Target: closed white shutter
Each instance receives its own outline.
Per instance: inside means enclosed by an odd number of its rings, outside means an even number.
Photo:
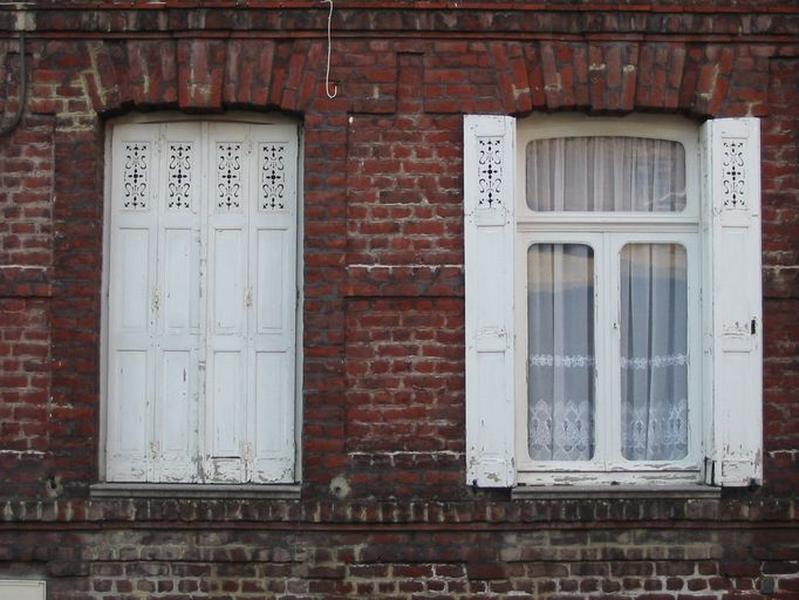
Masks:
[[[110,250],[107,470],[109,481],[198,482],[217,483],[294,481],[295,314],[296,308],[296,171],[298,148],[296,126],[229,123],[177,122],[158,125],[127,124],[115,127],[113,145]]]
[[[513,341],[514,206],[515,118],[500,116],[468,115],[464,119],[464,175],[466,338],[466,435],[467,483],[483,487],[504,487],[515,483],[513,424],[514,382]]]
[[[119,126],[115,131],[112,152],[112,189],[110,213],[109,328],[107,430],[108,481],[146,481],[152,478],[153,411],[155,391],[155,347],[157,308],[156,283],[158,212],[156,189],[159,176],[158,145],[159,125]]]
[[[706,312],[709,317],[709,339],[711,344],[712,432],[706,478],[709,484],[727,486],[745,486],[762,482],[762,304],[760,214],[760,163],[759,120],[755,118],[709,120],[703,127],[702,134],[704,148],[706,225],[710,275],[710,288],[704,296],[713,302]]]
[[[199,354],[202,343],[200,262],[201,248],[201,203],[203,149],[200,126],[196,123],[173,123],[161,125],[159,152],[159,176],[157,213],[157,271],[155,303],[156,331],[153,339],[155,363],[155,403],[153,407],[154,427],[152,453],[153,467],[152,482],[195,482],[200,478],[196,458],[198,451],[198,402],[200,391]]]
[[[294,392],[296,272],[296,166],[298,146],[296,126],[273,127],[253,126],[251,133],[255,165],[252,174],[253,197],[249,207],[249,286],[252,298],[248,308],[249,367],[253,375],[249,380],[248,427],[247,436],[249,447],[248,480],[258,483],[294,481]]]
[[[247,305],[249,301],[247,264],[248,228],[248,210],[253,198],[251,176],[253,166],[249,127],[243,124],[213,124],[209,124],[209,152],[211,159],[209,174],[208,277],[208,333],[205,437],[206,447],[204,470],[209,481],[234,483],[245,480],[247,382],[250,375],[248,367]]]

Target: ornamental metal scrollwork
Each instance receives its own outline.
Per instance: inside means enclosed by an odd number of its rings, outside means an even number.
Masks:
[[[286,178],[285,163],[286,145],[277,143],[261,144],[261,167],[260,172],[261,206],[262,210],[277,210],[285,208],[285,196]]]
[[[143,142],[125,143],[124,148],[123,191],[123,208],[142,210],[147,209],[148,174],[149,170],[149,143]]]
[[[241,177],[241,143],[230,142],[217,144],[217,208],[229,210],[240,207]]]
[[[479,190],[478,205],[490,208],[496,208],[501,204],[502,178],[502,164],[503,156],[502,137],[480,137],[478,141],[478,180]]]
[[[192,145],[187,143],[170,143],[168,149],[168,168],[167,201],[168,208],[175,209],[189,209],[191,204],[192,164]]]
[[[744,156],[745,148],[745,141],[725,140],[722,144],[723,157],[722,162],[722,186],[723,204],[725,208],[735,209],[744,208],[746,204],[745,190],[746,180]]]

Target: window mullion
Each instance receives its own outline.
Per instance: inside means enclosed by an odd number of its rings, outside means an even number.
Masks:
[[[607,298],[605,318],[603,324],[608,334],[606,339],[605,354],[607,358],[606,363],[606,372],[608,397],[606,402],[608,423],[608,440],[606,469],[611,469],[621,462],[621,450],[620,446],[622,426],[621,415],[620,350],[621,346],[620,333],[621,326],[620,303],[619,249],[624,240],[625,234],[606,233],[605,275],[606,279],[605,293]]]

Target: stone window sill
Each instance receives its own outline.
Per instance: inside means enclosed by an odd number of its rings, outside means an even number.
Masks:
[[[300,499],[301,484],[253,485],[195,484],[175,484],[99,483],[91,486],[90,493],[92,498],[152,498],[189,499],[199,498],[216,499],[247,499],[251,498],[295,500]]]
[[[702,485],[645,486],[641,485],[598,486],[529,486],[516,486],[512,491],[512,499],[517,500],[584,499],[681,499],[709,499],[720,498],[722,488]]]

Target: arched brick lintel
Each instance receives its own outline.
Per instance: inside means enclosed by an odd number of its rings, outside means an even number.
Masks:
[[[87,78],[88,89],[94,109],[99,113],[109,115],[134,107],[143,108],[174,108],[190,112],[217,112],[232,107],[247,107],[251,109],[274,109],[298,113],[304,112],[318,94],[318,64],[322,49],[321,42],[300,40],[289,42],[276,42],[272,40],[238,39],[230,40],[208,39],[148,40],[135,39],[121,44],[108,43],[93,45],[90,49],[94,63],[96,77]]]
[[[530,44],[492,44],[505,111],[522,116],[533,111],[582,110],[599,113],[626,113],[636,111],[678,112],[696,117],[762,115],[767,113],[768,58],[773,49],[744,46],[666,42],[580,42],[543,41]]]

